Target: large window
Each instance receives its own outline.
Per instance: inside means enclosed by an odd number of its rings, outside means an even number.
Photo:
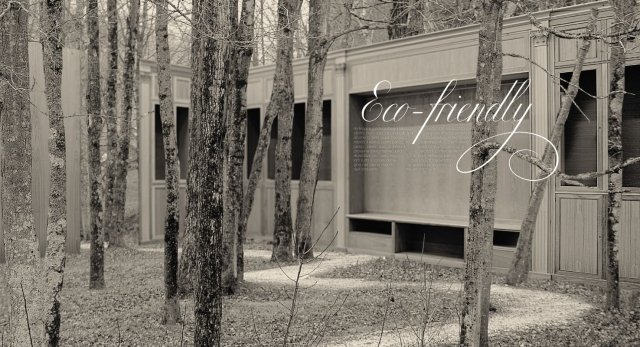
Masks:
[[[247,164],[246,177],[250,177],[249,176],[251,172],[256,149],[258,145],[260,132],[260,108],[256,108],[247,110],[246,133],[246,159]]]
[[[567,174],[571,175],[589,172],[597,171],[598,132],[598,116],[597,99],[591,96],[597,95],[596,84],[596,70],[590,70],[588,71],[583,71],[580,77],[579,85],[581,89],[578,93],[570,110],[568,118],[565,126],[562,150],[563,160],[563,171]],[[568,85],[567,81],[571,80],[571,73],[564,73],[560,75],[563,80],[562,85],[566,88]],[[597,179],[583,180],[582,183],[588,186],[597,186]]]
[[[188,127],[189,109],[185,107],[176,107],[176,118],[177,144],[180,175],[180,179],[186,179],[188,168],[189,133]],[[155,155],[155,179],[160,180],[165,179],[165,161],[164,144],[162,134],[162,125],[159,105],[155,105],[155,141],[154,145]]]
[[[292,180],[299,180],[301,172],[304,149],[305,121],[305,103],[299,103],[294,105],[294,113],[291,142],[292,146],[292,171],[291,176]],[[323,102],[322,116],[323,122],[322,153],[318,173],[318,180],[331,180],[331,101],[327,100]],[[270,144],[268,150],[268,179],[275,179],[275,149],[277,141],[278,121],[276,117],[272,126]]]
[[[624,97],[623,111],[622,132],[623,156],[625,160],[631,158],[640,157],[640,79],[636,78],[640,75],[640,65],[626,67],[625,89],[627,93]],[[623,185],[626,187],[640,187],[640,165],[634,164],[623,169]]]

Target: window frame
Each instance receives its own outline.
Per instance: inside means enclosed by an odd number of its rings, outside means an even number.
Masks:
[[[331,98],[323,98],[322,102],[323,104],[328,101],[331,105],[330,109],[331,113],[330,118],[331,124],[330,129],[331,133],[330,137],[331,147],[330,154],[331,152],[330,167],[330,174],[331,178],[329,180],[325,180],[318,178],[317,182],[329,183],[333,182],[334,171],[333,152],[332,154],[334,143],[333,145],[334,128],[333,130],[334,116],[334,100]],[[266,160],[264,161],[263,174],[263,178],[266,182],[275,183],[275,178],[269,178],[269,153],[268,155],[269,147],[266,150]],[[305,115],[306,117],[307,103],[306,98],[305,100],[295,100],[293,105],[299,104],[303,104],[305,109]],[[301,180],[297,179],[291,179],[291,182],[297,184]],[[264,118],[261,112],[261,126],[263,122]],[[247,107],[250,108],[258,108],[256,107]],[[246,149],[246,143],[244,148]]]
[[[152,151],[151,160],[151,174],[153,183],[160,183],[165,181],[165,178],[158,179],[156,173],[156,157],[157,155],[155,142],[156,144],[156,120],[155,107],[160,105],[158,100],[153,100],[152,102],[153,108],[152,106],[153,111],[151,119],[151,129],[153,129],[151,136],[151,147]],[[173,116],[174,124],[176,128],[176,137],[177,135],[177,112],[178,108],[186,108],[188,111],[188,124],[191,124],[192,114],[190,103],[177,101],[173,101]],[[179,171],[178,175],[179,179],[179,185],[187,184],[187,178],[182,179]],[[190,156],[187,154],[187,158]],[[187,133],[190,134],[190,131]],[[189,151],[189,148],[186,150]]]
[[[608,107],[607,99],[598,98],[596,108],[597,112],[596,117],[596,131],[597,139],[596,150],[597,158],[596,171],[602,171],[605,165],[606,149],[602,144],[606,137],[607,106]],[[549,137],[554,126],[557,114],[560,108],[561,98],[561,90],[559,84],[561,74],[566,73],[571,73],[573,70],[573,65],[555,69],[554,77],[557,82],[554,82],[553,103],[553,112],[550,116],[549,129]],[[562,192],[601,193],[605,186],[605,177],[601,176],[596,179],[596,185],[584,187],[579,186],[563,185],[560,179],[554,175],[556,192]],[[585,63],[582,72],[591,71],[595,71],[596,83],[595,90],[599,96],[607,94],[606,90],[607,84],[603,82],[608,80],[606,76],[606,69],[599,63],[589,64]],[[560,172],[564,172],[565,148],[564,142],[565,136],[563,131],[561,141],[558,149],[560,154]]]
[[[623,189],[627,191],[628,192],[623,193],[623,195],[640,195],[640,186],[635,187],[633,186],[624,186],[623,184]],[[627,59],[625,65],[626,69],[627,68],[631,66],[637,66],[638,69],[640,69],[640,58],[636,58],[632,59]],[[622,128],[623,134],[624,132],[624,120],[623,123]],[[622,174],[624,179],[624,169]],[[607,112],[608,110],[608,104],[607,106]],[[623,154],[624,152],[624,146],[623,148]],[[640,165],[640,164],[633,164],[636,165]],[[607,128],[607,132],[608,134],[608,130]],[[608,68],[608,63],[607,66]],[[607,160],[608,162],[608,157]]]

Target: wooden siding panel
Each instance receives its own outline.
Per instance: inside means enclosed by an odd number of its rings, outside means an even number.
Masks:
[[[335,211],[333,204],[333,189],[320,182],[316,190],[314,198],[314,207],[312,217],[312,225],[313,241],[320,239],[318,246],[325,246],[329,244],[334,237],[336,230],[335,221],[329,225],[329,223]],[[260,235],[269,237],[273,235],[274,225],[274,216],[275,188],[272,181],[267,183],[264,189],[264,197],[262,200],[262,208],[264,212],[262,215],[263,226],[259,230],[263,233]],[[295,226],[295,220],[297,211],[298,185],[298,181],[292,182],[291,195],[292,219]],[[329,226],[320,237],[323,230],[328,224]],[[254,209],[260,207],[258,204]]]
[[[80,253],[80,248],[82,221],[81,196],[82,192],[81,179],[81,135],[82,123],[86,121],[81,104],[81,100],[83,96],[81,82],[81,52],[74,50],[64,50],[63,54],[62,99],[63,113],[65,117],[66,155],[66,163],[67,183],[66,187],[67,201],[66,211],[67,221],[67,234],[66,247],[67,253]]]
[[[48,204],[49,177],[50,173],[48,150],[48,120],[46,100],[44,90],[44,83],[43,60],[42,50],[38,44],[32,43],[29,50],[30,77],[33,87],[30,93],[31,103],[32,137],[32,192],[34,221],[34,225],[39,242],[39,252],[44,255],[45,247]]]
[[[602,215],[598,212],[599,204],[598,200],[592,199],[560,198],[559,201],[559,270],[579,273],[592,274],[598,274],[598,258],[599,251],[598,247],[599,227],[601,221],[597,218]]]
[[[247,87],[247,105],[257,105],[263,103],[265,99],[263,91],[263,79],[258,79],[256,80],[249,80]]]
[[[622,202],[621,225],[621,229],[618,237],[619,251],[618,256],[620,264],[620,277],[627,278],[640,279],[640,231],[638,227],[640,224],[640,201],[636,200],[626,200]]]
[[[164,185],[155,185],[153,188],[153,195],[155,204],[152,235],[152,240],[162,240],[164,236],[164,230],[166,214],[166,189]],[[179,210],[179,232],[181,236],[183,234],[185,226],[186,208],[186,185],[181,183],[179,190],[179,198],[178,202]]]
[[[151,220],[152,210],[155,209],[155,204],[151,197],[151,184],[152,180],[151,171],[151,152],[153,129],[151,125],[153,117],[151,112],[152,108],[151,103],[151,85],[152,79],[148,76],[141,76],[139,89],[140,97],[140,115],[144,115],[138,120],[139,132],[139,151],[138,158],[140,206],[140,223],[139,242],[149,241],[152,236],[152,224]]]
[[[370,91],[380,80],[388,80],[392,82],[392,87],[402,87],[447,82],[452,79],[467,80],[475,78],[477,59],[477,34],[473,33],[462,37],[458,37],[433,43],[417,45],[400,53],[394,50],[380,51],[354,62],[349,65],[351,82],[351,92],[357,92]],[[529,58],[529,34],[520,32],[506,35],[503,42],[505,52],[518,54]],[[504,61],[504,73],[509,74],[528,71],[528,65],[526,59],[506,57]]]

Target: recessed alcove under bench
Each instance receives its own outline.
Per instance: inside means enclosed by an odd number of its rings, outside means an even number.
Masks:
[[[394,254],[402,257],[419,258],[428,262],[445,266],[462,267],[464,263],[464,254],[466,234],[469,225],[468,219],[454,216],[436,216],[390,213],[358,213],[347,215],[349,222],[349,232],[346,240],[350,249],[386,255]],[[515,220],[495,220],[493,266],[497,268],[508,268],[513,257],[519,234],[520,223]]]

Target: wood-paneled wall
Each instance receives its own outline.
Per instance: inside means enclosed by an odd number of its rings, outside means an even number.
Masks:
[[[620,277],[631,279],[640,279],[640,200],[624,200],[622,204],[621,223],[621,229],[618,238],[619,251],[618,256],[620,267]]]
[[[80,136],[81,123],[85,120],[81,107],[82,90],[80,81],[81,75],[81,64],[79,51],[65,49],[63,53],[63,69],[62,88],[63,110],[65,118],[67,173],[67,253],[78,253],[80,248],[81,214],[80,200],[81,188],[80,159],[81,155]],[[32,88],[30,92],[32,128],[32,193],[34,217],[34,224],[39,243],[39,250],[43,255],[46,247],[46,231],[48,208],[49,184],[49,176],[50,168],[48,151],[49,121],[44,88],[44,82],[43,59],[41,46],[37,43],[31,43],[29,47],[29,59]],[[4,262],[4,238],[2,229],[0,224],[0,262]]]
[[[597,275],[601,273],[600,268],[601,261],[600,250],[602,226],[602,200],[597,195],[592,197],[573,197],[569,196],[559,197],[557,201],[559,213],[557,222],[558,240],[558,271],[584,274]]]

